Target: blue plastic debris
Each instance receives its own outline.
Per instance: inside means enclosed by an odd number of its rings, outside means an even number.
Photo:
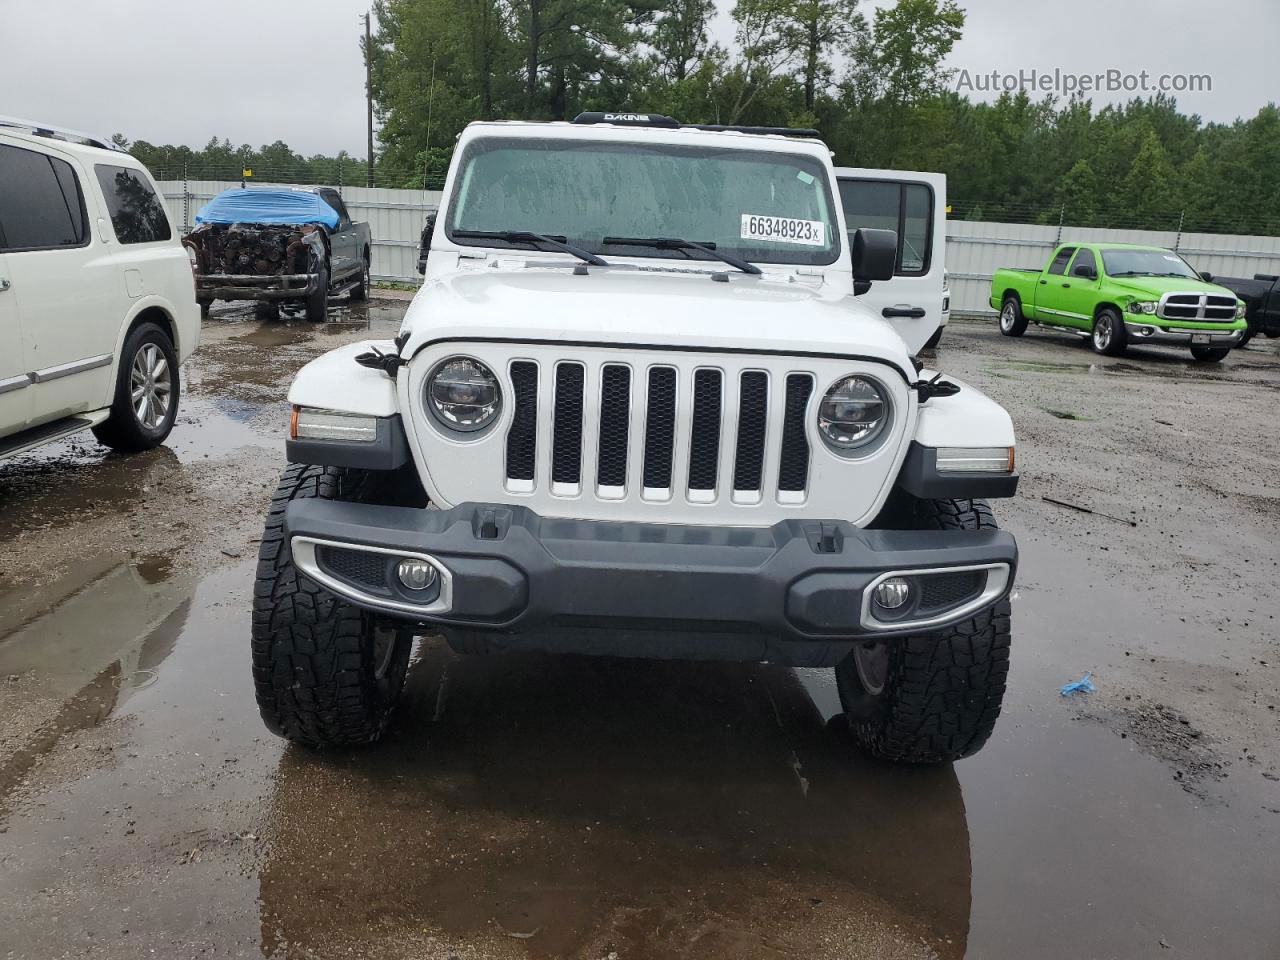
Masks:
[[[282,224],[291,225],[320,222],[330,229],[336,229],[340,219],[337,213],[320,195],[307,190],[295,189],[249,189],[231,188],[217,195],[197,213],[195,222],[220,224],[249,223]]]
[[[1090,693],[1095,692],[1096,688],[1090,679],[1092,673],[1086,672],[1083,677],[1079,680],[1068,683],[1064,685],[1060,688],[1060,695],[1065,697],[1070,696],[1076,693]]]

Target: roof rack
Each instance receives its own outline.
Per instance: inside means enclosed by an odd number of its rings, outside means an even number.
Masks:
[[[598,124],[650,127],[672,129],[694,129],[715,132],[735,132],[758,135],[770,135],[817,139],[821,139],[820,133],[816,129],[804,128],[707,124],[683,124],[669,116],[640,113],[583,112],[573,119],[572,123],[585,125]]]
[[[19,129],[39,136],[92,146],[117,152],[126,152],[107,139],[76,131],[12,117],[0,115],[0,128]]]

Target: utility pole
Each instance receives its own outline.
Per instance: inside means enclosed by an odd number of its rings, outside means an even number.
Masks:
[[[372,48],[371,39],[370,12],[363,15],[365,30],[364,55],[366,70],[367,141],[367,187],[374,187],[374,146],[372,82],[371,77],[371,52]]]

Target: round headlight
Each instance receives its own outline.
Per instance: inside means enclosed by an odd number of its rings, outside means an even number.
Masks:
[[[881,388],[873,380],[859,376],[849,376],[835,383],[824,396],[818,410],[818,427],[825,441],[838,453],[850,452],[867,446],[872,443],[883,433],[889,417],[889,403]]]
[[[496,377],[485,365],[469,357],[457,356],[441,362],[428,376],[425,386],[425,404],[437,421],[450,430],[466,433],[480,431],[496,420],[501,407],[501,391]]]

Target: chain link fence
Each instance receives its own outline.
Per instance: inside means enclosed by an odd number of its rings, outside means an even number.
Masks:
[[[232,161],[208,161],[148,165],[153,177],[159,181],[241,181],[248,185],[259,183],[344,187],[371,187],[387,189],[441,190],[444,182],[444,173],[427,174],[423,171],[379,162],[375,164],[371,174],[365,161],[346,158],[319,158],[312,161],[284,164]]]
[[[1257,210],[1245,215],[1226,216],[1209,212],[1174,208],[1157,211],[1136,211],[1129,208],[1100,205],[1024,204],[988,200],[954,199],[950,201],[950,220],[996,222],[1045,226],[1170,232],[1181,235],[1186,233],[1267,236],[1280,236],[1280,210]]]

